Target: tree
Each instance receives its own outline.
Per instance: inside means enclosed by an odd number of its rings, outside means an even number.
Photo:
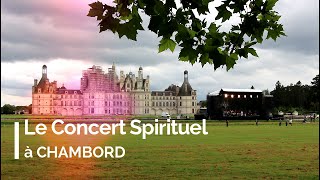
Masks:
[[[201,108],[206,107],[207,107],[207,100],[203,100],[205,101],[200,101],[200,106]]]
[[[263,95],[270,95],[270,93],[268,89],[266,89],[262,91]]]
[[[274,103],[276,108],[280,108],[287,111],[287,110],[291,110],[291,111],[295,110],[312,111],[319,111],[319,103],[318,98],[319,98],[318,94],[319,90],[319,83],[318,79],[319,75],[318,75],[311,81],[311,86],[309,85],[302,85],[301,81],[299,81],[295,84],[291,84],[287,86],[283,86],[279,81],[276,82],[275,87],[275,89],[270,93],[273,95]]]
[[[203,66],[206,64],[213,64],[215,69],[225,65],[228,70],[234,66],[239,58],[248,58],[249,54],[258,57],[258,55],[253,47],[256,43],[262,43],[264,39],[273,39],[274,41],[281,36],[285,36],[283,25],[279,24],[280,15],[273,9],[277,0],[224,0],[221,5],[215,8],[218,12],[214,22],[209,22],[205,19],[201,19],[200,15],[205,15],[209,14],[209,4],[215,0],[182,0],[178,1],[172,0],[117,0],[112,4],[104,4],[99,1],[89,4],[90,8],[89,12],[87,16],[96,17],[99,23],[100,32],[108,30],[118,34],[119,38],[125,36],[129,39],[136,41],[138,31],[143,30],[141,14],[144,14],[150,17],[148,29],[157,34],[161,38],[159,46],[159,53],[169,49],[173,52],[177,45],[180,47],[179,60],[189,62],[192,64],[199,63]],[[224,23],[233,16],[241,17],[240,23],[232,25],[232,28],[228,31],[221,30],[218,20]],[[267,36],[263,36],[266,32]]]
[[[311,103],[309,104],[312,106],[312,110],[317,111],[319,114],[319,73],[317,76],[312,79],[311,86],[311,95],[310,95],[312,99]]]
[[[315,75],[317,76],[313,78],[311,82],[311,87],[314,93],[314,98],[318,100],[319,98],[319,75]]]
[[[4,114],[14,114],[14,112],[16,109],[16,107],[14,106],[9,104],[5,104],[1,109],[1,113]]]

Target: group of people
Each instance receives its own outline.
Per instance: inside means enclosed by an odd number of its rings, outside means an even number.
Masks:
[[[286,126],[288,126],[288,124],[292,126],[293,122],[293,120],[291,119],[287,120],[286,121]],[[282,119],[280,119],[279,122],[279,126],[283,125],[282,124]]]
[[[229,122],[229,120],[226,119],[226,125],[228,128]],[[256,118],[255,123],[257,127],[258,125],[258,120]]]
[[[247,111],[233,110],[227,110],[223,111],[223,116],[226,117],[236,117],[243,116],[248,117],[253,116],[257,116],[257,112],[252,112],[251,110]]]
[[[293,120],[291,119],[287,120],[286,121],[286,126],[288,126],[288,124],[292,126],[293,124]],[[229,120],[225,120],[227,128],[229,125]],[[280,119],[279,122],[279,126],[283,125],[282,124],[282,119]],[[257,127],[258,125],[258,121],[256,118],[255,123]]]

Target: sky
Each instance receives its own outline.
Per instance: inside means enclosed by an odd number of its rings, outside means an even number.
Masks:
[[[294,84],[300,80],[303,84],[310,84],[311,80],[319,73],[319,0],[313,0],[300,1],[296,0],[280,0],[276,5],[275,9],[282,16],[280,22],[284,27],[287,37],[282,37],[275,42],[271,40],[264,41],[262,45],[255,45],[259,58],[251,56],[247,59],[239,59],[234,68],[227,72],[225,67],[216,70],[210,65],[202,66],[198,64],[191,65],[190,63],[178,61],[178,49],[174,52],[168,51],[158,53],[159,38],[146,28],[149,21],[148,17],[143,16],[143,25],[146,30],[138,33],[137,41],[128,40],[125,36],[121,39],[110,31],[99,32],[96,19],[86,16],[90,8],[88,4],[95,1],[89,0],[48,0],[44,1],[34,0],[12,0],[8,1],[1,1],[1,107],[5,104],[22,105],[31,105],[31,91],[34,79],[40,79],[42,65],[46,64],[48,68],[48,77],[50,81],[56,80],[61,87],[63,83],[66,88],[79,89],[82,71],[95,65],[101,66],[106,71],[114,62],[118,75],[121,69],[126,73],[131,71],[137,75],[138,67],[143,66],[144,76],[149,75],[151,80],[151,90],[163,90],[172,84],[182,86],[184,69],[189,71],[189,81],[193,89],[197,90],[198,100],[205,100],[207,93],[223,88],[249,88],[253,86],[257,89],[273,91],[276,81],[280,81],[284,85]],[[204,17],[210,21],[216,14],[215,7],[220,3],[211,3],[210,8],[210,15]],[[231,24],[237,22],[237,18],[233,18],[224,25],[225,29]]]

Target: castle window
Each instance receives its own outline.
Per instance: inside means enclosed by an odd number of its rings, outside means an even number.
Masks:
[[[68,91],[65,91],[65,94],[68,94]]]
[[[63,106],[63,101],[61,101],[61,106]]]
[[[41,93],[41,88],[38,88],[38,93]]]
[[[169,104],[170,103],[166,102],[166,106],[169,106]]]
[[[94,108],[91,108],[91,114],[94,114]]]
[[[74,91],[74,94],[77,94],[77,91]]]
[[[180,102],[180,106],[182,106],[182,102]]]
[[[81,106],[81,101],[78,101],[78,105]]]
[[[175,102],[173,102],[173,106],[175,106]]]
[[[192,100],[194,100],[194,97],[192,95]]]
[[[180,98],[181,100],[181,97]]]
[[[192,106],[194,106],[194,102],[192,102]]]

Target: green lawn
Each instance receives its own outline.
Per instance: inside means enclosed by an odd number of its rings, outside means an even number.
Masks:
[[[255,126],[253,122],[230,122],[230,126],[226,128],[224,122],[207,122],[208,135],[170,136],[148,136],[146,140],[142,140],[141,137],[128,134],[123,136],[87,136],[79,138],[74,136],[60,137],[47,135],[41,136],[28,136],[20,135],[20,160],[13,160],[13,124],[1,122],[1,178],[8,179],[46,179],[51,178],[58,179],[62,178],[73,179],[95,178],[108,179],[153,179],[157,178],[170,179],[235,179],[319,179],[319,123],[308,124],[296,123],[292,126],[280,126],[275,122],[261,122],[259,126]],[[123,146],[126,150],[126,155],[120,159],[100,158],[80,159],[76,158],[70,159],[42,159],[35,157],[29,160],[23,157],[24,150],[27,145],[34,149],[43,145],[50,146],[55,144],[66,145],[74,145],[109,146]],[[20,125],[20,134],[23,134],[24,126]]]

